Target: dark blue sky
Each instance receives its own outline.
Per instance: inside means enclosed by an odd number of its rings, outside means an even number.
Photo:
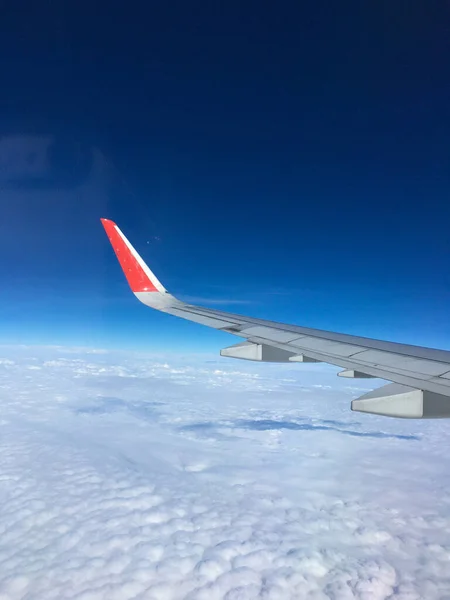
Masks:
[[[2,77],[0,161],[1,241],[0,273],[3,281],[0,314],[3,341],[159,348],[220,348],[228,337],[148,310],[131,297],[99,222],[101,216],[115,219],[172,293],[238,312],[311,326],[450,349],[449,201],[450,197],[450,65],[449,8],[443,3],[379,2],[159,2],[95,3],[15,2],[2,15],[0,43]]]

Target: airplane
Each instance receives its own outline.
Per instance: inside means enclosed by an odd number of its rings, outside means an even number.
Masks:
[[[351,401],[351,410],[398,418],[450,418],[450,351],[440,350],[337,333],[249,317],[190,304],[179,300],[167,291],[114,222],[104,217],[101,221],[130,287],[137,299],[145,305],[160,311],[235,335],[245,340],[220,351],[221,356],[254,361],[289,363],[328,363],[344,369],[337,376],[348,378],[379,378],[392,382]]]

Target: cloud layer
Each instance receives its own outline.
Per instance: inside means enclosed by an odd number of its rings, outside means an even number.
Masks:
[[[335,377],[335,370],[324,366],[256,365],[198,356],[159,357],[56,348],[1,348],[0,361],[0,599],[156,600],[283,599],[436,599],[450,595],[450,497],[446,450],[450,438],[447,421],[396,421],[350,413],[349,401],[363,391]]]

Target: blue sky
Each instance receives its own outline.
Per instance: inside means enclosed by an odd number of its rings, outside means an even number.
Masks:
[[[168,349],[217,350],[235,339],[154,312],[140,305],[131,295],[99,222],[100,216],[115,219],[172,294],[237,312],[327,329],[450,349],[449,202],[449,153],[448,40],[443,9],[382,4],[368,7],[352,1],[338,6],[284,2],[271,6],[258,3],[178,4],[167,6],[106,7],[88,11],[83,5],[33,9],[34,30],[11,8],[1,44],[11,58],[3,76],[7,97],[1,99],[0,182],[2,258],[0,311],[1,341]],[[36,138],[41,140],[50,135],[52,153],[49,181],[29,180],[26,162]],[[92,161],[83,168],[83,155]]]

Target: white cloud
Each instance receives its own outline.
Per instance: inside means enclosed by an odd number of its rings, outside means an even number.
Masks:
[[[91,353],[81,350],[26,348],[3,348],[0,373],[0,599],[154,600],[277,599],[436,599],[450,595],[450,580],[448,575],[450,520],[449,472],[446,457],[450,431],[446,421],[397,421],[350,413],[349,400],[360,392],[335,377],[335,370],[322,366],[260,365],[208,358]]]

